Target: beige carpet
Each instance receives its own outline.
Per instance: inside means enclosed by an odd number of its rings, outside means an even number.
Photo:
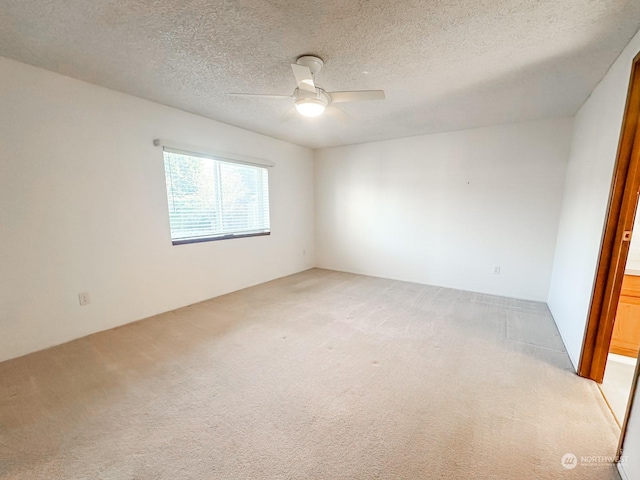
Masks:
[[[546,306],[542,304],[316,269],[218,298],[0,364],[0,479],[327,479],[616,479],[613,466],[581,457],[614,455],[618,430],[595,384],[575,376]],[[575,453],[578,465],[569,471],[560,464],[565,453]]]

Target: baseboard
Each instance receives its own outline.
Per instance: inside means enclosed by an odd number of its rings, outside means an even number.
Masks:
[[[616,465],[618,472],[620,476],[621,480],[630,480],[624,469],[624,465],[619,462],[617,462]]]
[[[538,303],[542,303],[548,306],[546,298],[540,298],[512,296],[498,293],[479,290],[472,290],[458,286],[446,285],[442,285],[434,283],[426,283],[422,280],[409,278],[402,278],[375,273],[358,271],[326,266],[316,263],[314,268],[325,270],[351,274],[369,277],[378,278],[416,284],[461,291],[510,299]]]
[[[36,345],[16,354],[11,354],[5,357],[0,353],[0,363],[12,360],[56,347],[106,331],[112,330],[136,323],[150,318],[193,305],[236,292],[290,276],[296,275],[315,268],[314,266],[306,265],[297,270],[283,275],[278,274],[273,278],[251,281],[247,284],[240,287],[233,287],[222,290],[211,297],[205,298],[184,304],[181,303],[169,308],[163,308],[158,311],[153,312],[149,312],[137,318],[127,319],[119,323],[101,328],[101,327],[77,334],[71,334],[64,340]]]
[[[578,370],[578,365],[570,353],[565,340],[565,336],[557,321],[556,320],[552,310],[547,301],[547,307],[556,327],[559,334],[564,347],[571,364],[572,364],[575,373],[577,374]]]
[[[622,356],[614,353],[609,352],[608,360],[627,365],[634,366],[634,368],[637,363],[637,357]]]

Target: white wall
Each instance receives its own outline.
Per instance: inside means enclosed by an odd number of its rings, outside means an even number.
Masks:
[[[618,145],[633,58],[640,50],[640,32],[625,49],[576,116],[571,154],[569,161],[550,292],[548,303],[573,363],[578,366],[594,282]],[[630,423],[623,452],[629,456],[629,463],[621,466],[630,480],[640,477],[640,416],[638,398]]]
[[[320,150],[315,153],[316,223],[316,264],[320,267],[512,297],[545,301],[547,297],[573,119],[561,118],[441,134],[415,137]],[[502,267],[500,276],[492,273],[493,265]]]
[[[309,268],[313,265],[313,159],[311,150],[5,59],[0,57],[0,361]],[[259,237],[175,246],[171,246],[162,154],[151,142],[158,138],[271,160],[277,164],[270,172],[272,236]],[[80,308],[77,294],[88,290],[92,303]]]
[[[640,406],[638,402],[640,402],[640,398],[636,398],[634,406],[629,421],[623,447],[623,457],[625,457],[619,468],[625,473],[628,480],[640,479]],[[636,397],[640,396],[640,390],[637,390]]]
[[[559,329],[572,362],[577,366],[580,356],[596,271],[610,191],[611,183],[629,82],[632,59],[640,48],[640,34],[636,34],[576,116],[570,159],[568,167],[550,291],[548,303]]]

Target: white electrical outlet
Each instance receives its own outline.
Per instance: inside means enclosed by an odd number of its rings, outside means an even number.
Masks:
[[[303,249],[302,254],[304,256],[306,256],[306,250]]]
[[[78,293],[79,303],[82,306],[88,305],[90,302],[90,297],[88,292]]]
[[[501,267],[499,266],[494,266],[493,269],[493,274],[495,274],[497,275],[501,273]]]

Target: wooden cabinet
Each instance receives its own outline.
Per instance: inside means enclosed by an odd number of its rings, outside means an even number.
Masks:
[[[637,358],[640,347],[640,276],[625,275],[623,281],[621,295],[617,310],[610,350],[613,353]]]

